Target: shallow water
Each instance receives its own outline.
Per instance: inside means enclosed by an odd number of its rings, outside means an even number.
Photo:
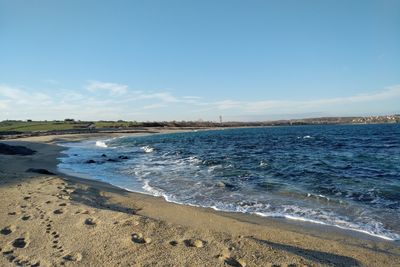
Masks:
[[[67,172],[104,181],[129,190],[165,197],[168,201],[212,208],[219,210],[241,212],[315,222],[356,230],[388,239],[399,240],[400,236],[400,139],[400,124],[390,125],[346,125],[278,127],[245,129],[234,129],[119,138],[63,144],[69,148],[59,164],[60,171]],[[90,164],[85,162],[91,159],[97,162]]]

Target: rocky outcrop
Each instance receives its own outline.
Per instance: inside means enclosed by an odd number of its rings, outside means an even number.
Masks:
[[[33,150],[23,146],[14,146],[2,143],[0,143],[0,154],[11,155],[21,155],[25,156],[28,155],[32,155],[36,153],[37,152]]]
[[[51,172],[46,169],[38,169],[34,168],[30,168],[26,170],[26,172],[30,172],[35,173],[49,175],[55,175],[55,173]]]

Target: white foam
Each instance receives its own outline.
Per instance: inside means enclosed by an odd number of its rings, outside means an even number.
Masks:
[[[260,161],[259,166],[262,167],[269,165],[268,164],[268,163],[264,161]]]
[[[106,143],[104,142],[106,141],[99,140],[97,141],[96,142],[96,146],[99,147],[107,148],[108,147]]]
[[[156,189],[149,185],[149,181],[144,179],[143,184],[144,182],[143,189],[152,195],[157,196],[164,196],[164,193],[161,191]]]
[[[189,163],[196,164],[201,163],[201,160],[194,156],[191,156],[187,158],[187,160]]]
[[[245,207],[239,207],[233,203],[225,203],[212,201],[200,202],[189,200],[180,201],[181,197],[177,196],[175,197],[173,193],[170,194],[166,188],[166,191],[150,186],[148,179],[142,179],[151,175],[151,172],[145,172],[146,168],[146,164],[134,170],[135,176],[141,178],[137,186],[132,188],[124,188],[130,191],[144,193],[163,197],[166,201],[181,204],[199,207],[208,207],[216,210],[234,212],[249,213],[264,217],[276,217],[325,225],[334,226],[343,229],[350,230],[366,234],[387,240],[400,240],[399,235],[383,228],[383,225],[367,222],[366,225],[356,222],[352,222],[347,219],[339,218],[333,214],[327,213],[319,214],[317,210],[305,209],[304,207],[286,206],[283,210],[269,209],[269,206],[259,207],[255,204],[251,204]],[[182,159],[182,162],[188,162],[194,165],[201,161],[195,156]],[[107,144],[108,140],[99,140],[95,142],[97,147],[108,148]],[[307,193],[307,197],[313,197],[322,199],[331,200],[325,195]],[[146,153],[151,153],[155,149],[149,146],[145,146],[140,148]],[[216,168],[220,167],[221,165],[209,167],[208,172],[212,171]],[[91,141],[89,147],[93,149],[93,141]],[[113,180],[102,180],[113,183]],[[114,183],[114,185],[122,187],[120,183],[120,185]],[[69,165],[66,162],[64,169]],[[262,162],[261,160],[260,167]]]
[[[154,148],[153,148],[149,146],[144,146],[140,148],[146,153],[150,153],[154,151]]]

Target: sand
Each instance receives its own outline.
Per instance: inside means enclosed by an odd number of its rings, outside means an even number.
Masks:
[[[23,141],[12,141],[6,143],[22,145],[39,151],[31,156],[0,155],[0,266],[400,266],[400,247],[396,243],[332,227],[326,227],[309,224],[295,223],[284,220],[262,218],[255,216],[218,212],[209,209],[186,206],[169,203],[160,198],[129,192],[104,183],[72,177],[58,173],[56,167],[62,148],[52,143],[55,139],[71,139],[70,135],[53,137],[46,136],[27,139]],[[45,168],[57,175],[46,175],[24,172],[29,168]]]

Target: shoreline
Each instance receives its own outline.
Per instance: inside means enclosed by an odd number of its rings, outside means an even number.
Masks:
[[[57,162],[63,148],[52,143],[60,140],[60,135],[54,138],[44,138],[32,137],[27,140],[8,141],[4,143],[23,145],[37,150],[40,155],[36,155],[34,159],[20,156],[10,156],[16,161],[14,166],[7,166],[6,156],[0,155],[0,167],[6,171],[0,175],[2,183],[0,187],[2,198],[9,196],[4,185],[15,185],[15,179],[19,178],[21,184],[28,183],[24,180],[43,180],[47,176],[30,174],[20,170],[21,163],[26,164],[23,168],[44,166],[49,170],[57,173],[55,179],[63,179],[68,187],[79,188],[90,188],[93,192],[84,190],[75,194],[76,190],[69,195],[72,206],[90,205],[119,216],[127,210],[141,219],[150,220],[164,230],[166,223],[174,232],[182,227],[188,232],[196,231],[206,237],[203,245],[207,251],[211,249],[211,244],[218,244],[220,253],[209,259],[208,263],[213,265],[244,266],[256,266],[262,263],[267,266],[273,262],[287,265],[291,262],[298,265],[314,266],[318,265],[357,266],[377,266],[385,261],[387,266],[400,264],[400,248],[396,242],[388,241],[365,234],[326,225],[319,225],[280,218],[264,218],[256,215],[219,211],[208,208],[196,207],[168,202],[163,198],[129,191],[103,182],[74,177],[57,172]],[[230,240],[236,240],[237,251],[220,247],[225,242],[220,237],[228,234]],[[84,257],[87,261],[82,259],[73,263],[87,264],[94,260],[89,254]],[[189,240],[177,241],[189,244],[178,248],[179,252],[185,254],[185,247],[191,247]],[[269,255],[268,261],[265,257],[253,258],[248,256],[255,253]],[[193,255],[198,255],[199,250],[189,252],[193,259],[192,264],[197,265]],[[104,197],[108,200],[101,205],[92,200],[98,200]],[[187,259],[178,257],[182,266]],[[0,248],[4,249],[3,240],[0,238]],[[247,248],[241,247],[240,242],[247,244]],[[69,265],[70,261],[64,259],[64,264]],[[139,265],[150,260],[146,258]],[[143,256],[150,252],[143,251]],[[103,235],[97,232],[94,236]],[[271,249],[275,252],[270,256]],[[296,253],[294,248],[301,252]],[[166,266],[169,261],[165,259]],[[6,224],[0,219],[1,224]],[[90,136],[96,138],[99,136]]]
[[[386,236],[373,233],[366,230],[331,224],[320,221],[288,215],[270,215],[259,214],[256,212],[251,213],[238,211],[227,210],[187,203],[181,203],[176,201],[170,200],[164,195],[155,195],[150,192],[137,190],[126,188],[98,179],[91,178],[90,176],[71,172],[65,172],[62,174],[80,179],[84,179],[92,182],[93,180],[113,186],[131,193],[147,195],[160,198],[165,202],[205,209],[215,212],[225,214],[233,214],[229,217],[236,218],[238,214],[249,217],[247,221],[252,222],[260,220],[253,218],[261,218],[267,220],[273,219],[274,220],[278,220],[282,223],[308,228],[321,228],[322,230],[331,231],[334,229],[350,235],[367,240],[372,239],[391,241],[400,246],[400,241]],[[183,131],[167,130],[167,131],[155,133],[137,133],[126,135],[121,135],[117,134],[112,136],[108,135],[96,137],[92,136],[90,139],[86,138],[75,140],[77,142],[90,140],[95,141],[107,141],[116,138],[120,138],[132,136],[138,137],[143,136],[176,133],[191,132],[194,130]],[[223,130],[225,129],[204,129],[204,131],[214,131]],[[55,143],[60,144],[60,141]],[[69,140],[64,142],[70,142]]]

